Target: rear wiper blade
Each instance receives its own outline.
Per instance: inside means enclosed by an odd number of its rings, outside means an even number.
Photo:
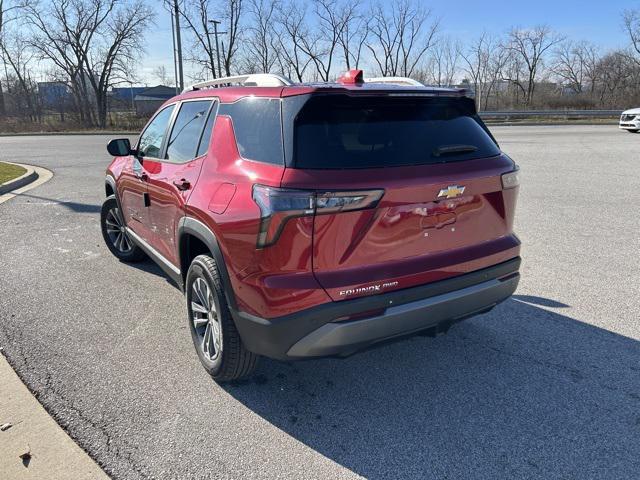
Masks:
[[[478,147],[471,145],[458,144],[456,145],[444,145],[439,147],[435,149],[432,153],[434,157],[439,157],[443,155],[453,154],[460,153],[469,153],[477,151]]]

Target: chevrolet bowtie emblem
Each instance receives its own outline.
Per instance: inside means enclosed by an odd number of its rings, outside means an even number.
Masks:
[[[446,199],[454,198],[463,194],[466,187],[457,185],[452,185],[440,190],[437,198],[448,198]]]

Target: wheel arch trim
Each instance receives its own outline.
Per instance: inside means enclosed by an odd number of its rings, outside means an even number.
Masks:
[[[224,293],[229,307],[233,313],[237,312],[237,305],[234,292],[221,248],[215,235],[210,228],[200,221],[192,217],[184,217],[180,219],[178,226],[178,250],[180,253],[180,262],[182,267],[182,258],[183,242],[188,234],[197,238],[207,246],[211,253],[218,267],[224,289]],[[188,265],[186,268],[182,268],[183,281],[183,286],[186,279]]]
[[[111,188],[111,189],[114,194],[117,192],[116,187],[116,182],[113,176],[109,174],[108,173],[105,177],[105,191],[107,186]]]
[[[113,192],[113,196],[115,197],[118,207],[123,214],[122,216],[126,226],[126,221],[122,207],[119,197],[116,185],[116,181],[110,173],[105,176],[105,194],[107,194],[107,185],[111,188]]]

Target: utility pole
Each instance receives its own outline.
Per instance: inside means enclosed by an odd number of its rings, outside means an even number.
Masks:
[[[178,73],[176,53],[176,41],[175,36],[174,17],[173,10],[171,7],[169,10],[171,17],[172,40],[174,69],[174,78],[176,94],[180,94],[179,86]]]
[[[175,38],[177,50],[177,61],[178,85],[179,91],[183,91],[184,87],[183,68],[182,51],[181,38],[179,17],[180,15],[178,0],[174,0],[174,7],[175,29]]]
[[[218,35],[222,35],[228,32],[218,32],[217,27],[221,22],[216,20],[210,20],[208,21],[214,25],[214,32],[216,48],[217,63],[218,71],[218,78],[221,78],[222,76],[219,46]]]

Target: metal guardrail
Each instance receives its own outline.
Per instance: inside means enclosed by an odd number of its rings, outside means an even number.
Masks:
[[[599,118],[620,117],[622,110],[532,110],[530,111],[485,111],[479,112],[480,117],[484,119],[503,119],[508,120],[512,118],[552,117],[567,118]]]

